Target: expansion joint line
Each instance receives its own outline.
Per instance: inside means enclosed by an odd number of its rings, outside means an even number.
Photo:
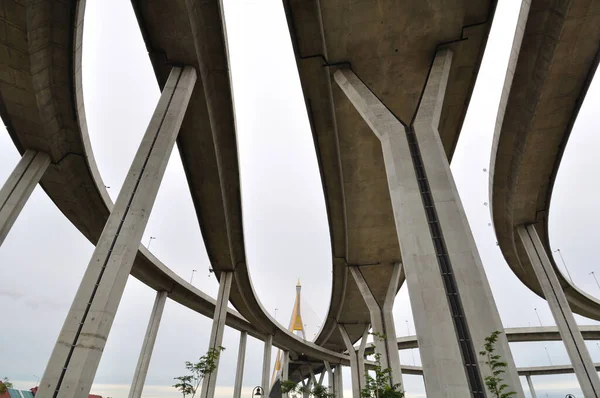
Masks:
[[[547,270],[542,261],[542,257],[538,249],[535,244],[528,227],[536,228],[531,224],[525,228],[527,235],[530,240],[538,258],[543,272],[547,280],[551,290],[552,294],[558,305],[559,310],[564,320],[570,337],[573,342],[575,342],[575,338],[574,333],[567,319],[566,315],[559,301],[558,294],[555,289],[554,285],[551,281]],[[574,344],[578,356],[582,364],[585,371],[585,374],[593,391],[595,396],[598,397],[598,393],[595,389],[594,384],[589,373],[588,369],[585,365],[585,362],[582,355],[578,344]],[[550,263],[549,266],[553,266]]]
[[[128,215],[129,210],[136,194],[146,167],[153,150],[174,96],[177,90],[178,84],[183,70],[181,68],[176,82],[175,87],[170,95],[166,108],[161,117],[160,122],[139,174],[137,177],[132,193],[129,199],[122,218],[119,223],[117,230],[112,239],[111,245],[106,255],[101,269],[89,299],[70,348],[54,392],[53,398],[57,398],[63,381],[86,320],[90,310],[99,286],[101,282],[108,263],[111,257],[113,250],[122,228]]]
[[[470,334],[466,320],[456,281],[440,225],[435,205],[423,163],[415,132],[412,126],[407,126],[405,130],[419,189],[429,228],[432,241],[434,248],[451,314],[459,342],[459,347],[462,355],[469,387],[473,398],[485,398],[486,394],[478,364],[476,353]]]

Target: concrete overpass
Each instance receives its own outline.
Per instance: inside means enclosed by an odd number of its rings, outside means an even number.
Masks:
[[[222,286],[217,302],[183,281],[142,247],[133,235],[125,249],[138,252],[131,261],[118,259],[131,274],[158,291],[157,309],[161,292],[202,314],[215,317],[211,347],[217,346],[225,324],[265,340],[265,358],[273,344],[291,353],[296,359],[359,366],[352,346],[371,325],[378,332],[394,331],[388,318],[391,303],[404,278],[402,271],[408,270],[408,281],[418,285],[412,258],[401,259],[399,236],[407,233],[398,218],[390,217],[401,203],[389,190],[394,151],[386,158],[378,117],[390,117],[395,129],[418,141],[427,134],[442,147],[438,156],[430,140],[407,145],[415,159],[423,155],[423,166],[416,165],[409,179],[420,201],[409,202],[423,218],[414,218],[416,235],[428,241],[426,250],[438,250],[437,241],[450,246],[444,265],[462,263],[453,247],[469,248],[470,280],[452,279],[452,269],[432,278],[440,297],[456,295],[448,290],[457,284],[465,299],[457,302],[472,324],[465,340],[479,346],[487,329],[501,327],[469,230],[450,214],[462,214],[460,203],[448,209],[438,195],[448,195],[458,202],[451,176],[441,177],[454,150],[484,49],[495,6],[494,1],[458,2],[446,9],[441,1],[403,7],[389,3],[385,9],[356,4],[288,0],[285,4],[320,165],[332,239],[333,287],[328,317],[314,345],[299,339],[269,317],[254,293],[245,258],[234,120],[224,23],[219,2],[151,0],[132,1],[163,96],[154,116],[171,123],[164,127],[174,131],[209,257]],[[9,0],[14,7],[2,20],[11,32],[0,41],[9,66],[0,75],[0,113],[18,150],[48,159],[39,165],[42,187],[66,216],[97,248],[94,255],[106,259],[96,285],[108,290],[102,276],[114,253],[104,248],[102,239],[120,243],[118,232],[111,237],[101,231],[123,212],[126,221],[130,204],[136,204],[136,189],[154,190],[143,175],[146,165],[159,175],[161,166],[152,162],[155,142],[164,135],[162,122],[150,125],[148,134],[156,134],[148,153],[138,152],[144,167],[131,169],[132,191],[125,185],[114,208],[97,169],[87,134],[81,79],[81,52],[85,0],[58,2],[44,0],[23,4]],[[60,347],[44,378],[52,387],[40,394],[69,394],[60,389],[64,378],[68,387],[91,384],[99,356],[77,343],[83,327],[90,327],[87,317],[98,290],[84,280],[81,289],[93,292],[61,374],[52,371],[63,363]],[[447,368],[446,378],[460,381],[459,390],[481,395],[481,375],[463,373],[463,364],[451,331],[465,329],[448,315],[448,304],[439,304],[442,329],[428,328],[426,313],[416,310],[421,340],[438,338],[460,366]],[[393,340],[378,348],[392,367],[401,371]],[[432,209],[434,220],[452,233],[444,238],[424,230]],[[72,354],[86,363],[80,380],[68,365]],[[386,110],[373,115],[359,106],[366,97]],[[101,312],[110,318],[116,307],[110,296],[97,298],[106,301]],[[112,321],[92,342],[102,348]],[[27,190],[38,182],[31,175],[18,203],[25,203]],[[143,360],[134,382],[143,385]],[[436,367],[435,357],[423,356],[429,361],[425,372]],[[208,397],[215,381],[209,381],[201,396]],[[435,179],[419,178],[419,166]],[[511,363],[507,341],[500,347]],[[148,202],[139,202],[141,210],[152,205],[152,194]],[[238,311],[224,311],[228,299]],[[417,256],[431,255],[409,245]],[[6,207],[14,218],[18,206]],[[114,279],[119,286],[129,272]],[[153,350],[151,336],[143,348]],[[149,328],[149,336],[156,332],[157,324]],[[87,269],[94,274],[94,258]],[[170,101],[179,97],[179,109]],[[430,259],[431,271],[440,272]],[[70,337],[66,322],[62,333]],[[360,383],[360,370],[352,382]],[[424,17],[436,24],[422,24]],[[423,189],[422,179],[432,192]],[[165,117],[177,111],[179,117]]]

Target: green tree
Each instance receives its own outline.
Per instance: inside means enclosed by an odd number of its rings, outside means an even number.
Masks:
[[[392,384],[391,379],[391,374],[392,372],[390,368],[383,368],[381,364],[381,354],[377,353],[374,355],[375,359],[375,370],[374,368],[375,377],[373,377],[367,373],[365,377],[365,386],[361,391],[361,398],[404,398],[405,394],[400,383],[396,384]],[[374,338],[383,341],[386,339],[386,335],[374,332],[372,334]]]
[[[181,392],[184,398],[189,396],[192,398],[194,397],[202,380],[216,369],[217,365],[217,362],[221,352],[225,350],[225,348],[221,346],[209,349],[207,353],[201,357],[197,363],[186,361],[185,366],[190,373],[189,375],[180,376],[174,378],[178,382],[172,386]]]
[[[508,385],[503,380],[501,376],[505,371],[507,364],[506,362],[502,360],[501,356],[495,353],[495,347],[501,332],[495,331],[489,336],[485,338],[484,350],[480,351],[480,355],[486,357],[486,364],[491,368],[492,375],[484,378],[486,386],[490,393],[492,393],[494,398],[509,398],[517,393],[513,391],[507,391]]]
[[[0,393],[4,393],[6,392],[8,388],[12,388],[13,386],[13,385],[7,377],[5,377],[1,380],[0,381]]]
[[[333,393],[326,387],[319,383],[315,382],[312,388],[307,385],[299,385],[299,384],[289,380],[281,381],[281,392],[289,394],[290,398],[298,398],[302,397],[304,393],[308,393],[309,396],[315,398],[334,398]]]
[[[401,384],[391,384],[391,368],[382,368],[381,363],[381,353],[375,353],[375,378],[368,374],[365,375],[366,381],[365,387],[361,391],[361,398],[404,398],[405,396],[404,392],[401,387]]]

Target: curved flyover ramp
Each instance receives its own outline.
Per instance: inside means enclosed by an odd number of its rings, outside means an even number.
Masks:
[[[536,294],[543,297],[542,291],[516,229],[523,224],[539,224],[537,229],[543,244],[549,253],[548,226],[548,214],[553,187],[564,149],[591,81],[597,68],[600,55],[600,2],[575,0],[548,5],[545,1],[532,0],[528,18],[520,22],[518,29],[524,31],[522,46],[516,41],[509,62],[509,75],[514,71],[514,80],[506,79],[493,142],[490,171],[491,211],[499,245],[508,264],[519,279]],[[573,311],[590,318],[600,320],[600,301],[581,291],[567,280],[553,264],[562,287]]]
[[[96,243],[108,218],[112,205],[95,163],[87,131],[81,81],[81,58],[83,23],[85,0],[62,2],[48,0],[17,7],[5,17],[11,28],[11,34],[0,39],[0,49],[6,57],[8,64],[0,73],[0,112],[11,138],[21,153],[31,149],[48,153],[51,158],[51,164],[41,181],[42,187],[61,211],[92,243]],[[180,278],[144,248],[140,247],[131,274],[154,290],[168,290],[170,298],[208,317],[214,314],[215,301]],[[251,313],[239,295],[234,302],[251,320],[232,310],[228,311],[226,324],[263,340],[266,333],[274,333],[273,345],[316,359],[348,364],[347,357],[304,342],[278,325],[258,305]],[[211,126],[197,120],[207,115],[203,86],[198,84],[180,136],[179,148],[189,145],[199,148],[193,156],[187,156],[188,163],[201,159],[205,162],[201,171],[206,177],[199,182],[210,200],[220,195],[220,181],[209,179],[218,174]],[[170,60],[162,51],[150,51],[159,81],[162,85],[171,65],[189,61],[198,68],[192,39],[187,42],[173,39],[174,55]],[[178,10],[187,17],[186,9],[171,2],[144,2],[145,10],[136,9],[139,16],[143,10],[162,17]],[[223,259],[223,249],[217,246],[222,243],[205,229],[215,226],[214,232],[228,229],[210,218],[210,227],[204,227],[205,239],[211,241],[209,255],[216,264]],[[255,322],[250,315],[262,312],[261,323]],[[191,49],[186,56],[180,44],[189,44]],[[214,219],[223,218],[223,213],[214,208]],[[190,22],[186,20],[181,25],[187,27],[189,38]],[[212,14],[213,18],[221,24],[220,16]],[[199,153],[203,148],[209,152],[201,157]],[[241,275],[250,286],[247,273]]]
[[[379,304],[383,304],[394,263],[402,262],[380,142],[331,78],[338,66],[349,67],[401,121],[408,125],[415,116],[436,50],[445,47],[452,48],[454,55],[439,130],[448,159],[453,154],[475,81],[495,9],[495,1],[456,1],[450,6],[444,1],[411,2],[409,7],[405,2],[326,0],[285,0],[284,3],[318,158],[328,213],[333,259],[333,282],[330,309],[315,343],[336,351],[346,350],[336,324],[344,324],[352,341],[357,341],[370,321],[369,312],[354,280],[348,273],[348,267],[358,266]]]

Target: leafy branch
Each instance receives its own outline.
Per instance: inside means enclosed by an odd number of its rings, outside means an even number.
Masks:
[[[306,394],[314,398],[334,398],[334,394],[330,391],[328,387],[325,387],[321,384],[315,382],[314,386],[312,388],[308,385],[301,385],[290,380],[286,380],[281,382],[281,392],[284,394],[288,393],[291,398],[299,398]]]
[[[7,377],[5,377],[1,380],[0,381],[0,394],[1,394],[5,393],[8,389],[13,387],[13,385]]]
[[[485,338],[484,350],[480,351],[479,355],[486,357],[487,359],[485,363],[489,366],[493,374],[484,378],[486,386],[495,398],[509,398],[517,394],[513,391],[506,391],[508,387],[501,376],[505,372],[505,368],[508,366],[506,362],[502,360],[501,356],[495,353],[496,348],[495,347],[501,332],[495,330],[491,335]]]
[[[400,383],[392,385],[391,368],[383,368],[381,364],[381,353],[377,353],[374,355],[375,359],[375,377],[372,377],[370,374],[366,373],[365,378],[365,386],[361,391],[361,398],[404,398],[405,396],[404,392]],[[374,332],[371,334],[377,339],[384,341],[387,337],[383,334]]]
[[[225,348],[221,346],[209,349],[207,353],[201,357],[197,363],[193,363],[188,361],[185,362],[185,367],[191,374],[173,378],[178,382],[172,386],[181,392],[184,398],[189,396],[192,398],[194,397],[202,380],[216,370],[219,356],[221,352],[225,350]]]

